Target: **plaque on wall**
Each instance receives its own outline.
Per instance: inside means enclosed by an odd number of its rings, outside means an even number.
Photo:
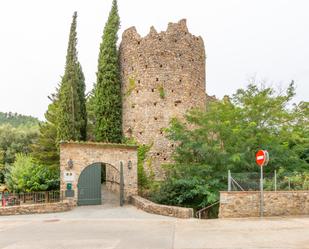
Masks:
[[[74,197],[74,190],[65,190],[65,197]]]
[[[74,180],[75,174],[74,173],[69,171],[66,171],[62,174],[64,174],[63,177],[64,177],[64,181],[67,182],[73,182]]]

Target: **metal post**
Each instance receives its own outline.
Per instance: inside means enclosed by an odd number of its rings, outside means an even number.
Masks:
[[[275,189],[275,193],[277,190],[277,174],[275,169],[274,174],[274,183],[275,187],[274,185]]]
[[[230,193],[232,184],[231,177],[231,173],[229,169],[228,171],[228,190]]]
[[[5,201],[4,190],[1,194],[2,206],[3,207],[5,207]]]
[[[45,197],[45,203],[48,203],[49,201],[49,192],[48,193],[46,190],[45,195],[44,199]]]
[[[291,187],[290,181],[290,178],[288,178],[288,184],[289,192]]]
[[[121,160],[120,165],[120,206],[123,206],[124,204],[124,184],[123,169],[123,164]]]
[[[263,210],[264,202],[263,187],[263,166],[260,166],[261,170],[260,186],[260,217],[263,217]]]

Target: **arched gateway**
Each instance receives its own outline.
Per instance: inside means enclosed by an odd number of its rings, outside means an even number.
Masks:
[[[60,182],[61,180],[60,188],[66,199],[72,200],[79,205],[90,205],[101,204],[101,185],[103,177],[107,190],[117,192],[120,196],[120,202],[124,201],[128,201],[130,196],[136,195],[138,191],[137,184],[137,146],[118,144],[112,144],[85,142],[62,142],[60,145]]]

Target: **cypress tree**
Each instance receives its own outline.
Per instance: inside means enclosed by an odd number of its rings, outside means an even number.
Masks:
[[[85,90],[86,92],[85,79],[80,63],[78,63],[78,72],[79,78],[77,90],[80,106],[80,118],[79,123],[81,139],[83,141],[87,140],[87,118],[86,101]]]
[[[122,139],[122,112],[121,89],[120,73],[118,57],[117,42],[118,38],[117,33],[120,26],[120,19],[118,13],[117,1],[113,0],[112,7],[106,24],[104,28],[99,54],[98,63],[97,79],[94,90],[93,102],[94,124],[94,134],[96,142],[97,141],[119,143]]]
[[[61,82],[59,92],[58,120],[57,133],[57,137],[58,141],[65,140],[85,140],[86,136],[87,116],[86,112],[85,89],[85,81],[81,66],[78,60],[76,47],[77,43],[76,21],[78,13],[74,12],[73,19],[71,26],[67,51],[66,62],[64,75]]]

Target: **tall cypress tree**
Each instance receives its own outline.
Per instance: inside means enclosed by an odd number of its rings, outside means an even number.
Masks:
[[[117,42],[118,38],[117,33],[120,26],[120,19],[118,13],[117,1],[113,0],[112,7],[106,24],[104,28],[98,61],[97,81],[96,81],[92,103],[93,103],[94,121],[94,135],[96,141],[120,143],[122,138],[122,112],[121,89],[120,73],[118,57]]]
[[[85,79],[80,63],[78,63],[78,74],[79,78],[77,90],[80,106],[80,118],[79,123],[81,139],[83,141],[87,140],[87,118],[86,101],[85,90],[86,92]]]
[[[59,94],[58,119],[57,136],[58,141],[65,140],[85,140],[86,136],[87,116],[86,111],[85,86],[84,77],[81,66],[78,60],[76,47],[77,43],[76,21],[78,13],[74,12],[72,24],[71,25],[66,59],[65,72],[60,85]]]

